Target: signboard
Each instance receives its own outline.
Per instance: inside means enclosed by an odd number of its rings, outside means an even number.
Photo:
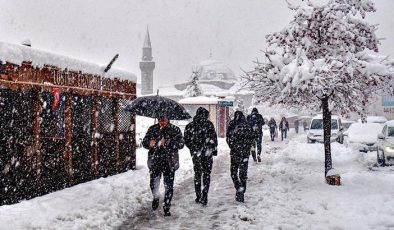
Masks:
[[[218,101],[218,105],[222,107],[232,107],[233,105],[233,101]]]
[[[386,96],[382,96],[382,106],[394,106],[394,96],[384,95]]]

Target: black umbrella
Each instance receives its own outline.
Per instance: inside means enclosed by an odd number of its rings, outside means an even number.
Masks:
[[[163,117],[170,120],[185,120],[191,118],[191,117],[184,107],[175,101],[168,98],[156,95],[157,96],[151,96],[139,97],[134,100],[127,106],[126,106],[125,110],[137,115],[154,118],[158,118]]]

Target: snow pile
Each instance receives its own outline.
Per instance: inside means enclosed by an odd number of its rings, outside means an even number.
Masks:
[[[34,67],[38,67],[40,68],[49,65],[58,67],[62,69],[67,69],[73,71],[81,71],[84,73],[96,74],[104,77],[117,78],[123,80],[127,80],[137,82],[137,78],[135,74],[121,70],[111,68],[107,73],[103,73],[106,66],[102,66],[84,61],[61,55],[50,53],[45,51],[22,45],[11,44],[3,42],[0,42],[0,60],[19,65],[24,61],[31,62]]]

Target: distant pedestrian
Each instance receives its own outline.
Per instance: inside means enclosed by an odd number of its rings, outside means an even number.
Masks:
[[[252,156],[255,163],[258,159],[258,162],[261,162],[262,140],[263,134],[262,128],[264,124],[265,126],[265,122],[261,114],[259,114],[257,108],[253,108],[251,114],[247,116],[247,121],[251,127],[254,133],[254,140],[252,148]],[[256,157],[256,147],[257,149],[257,160]]]
[[[244,194],[246,190],[247,176],[248,165],[250,152],[250,149],[253,143],[254,138],[254,134],[241,111],[236,111],[234,115],[234,119],[229,123],[229,127],[227,131],[227,136],[226,140],[230,148],[231,164],[230,169],[231,175],[236,191],[235,200],[239,202],[244,202]]]
[[[148,156],[148,164],[150,175],[150,187],[153,195],[152,208],[155,211],[159,206],[159,200],[160,198],[159,189],[161,177],[163,174],[165,191],[163,210],[165,216],[171,216],[170,209],[173,192],[173,188],[175,172],[179,167],[179,159],[178,150],[184,148],[184,142],[182,133],[178,127],[172,124],[170,124],[168,119],[162,117],[158,119],[158,123],[149,128],[143,140],[143,148],[149,149]]]
[[[271,141],[274,141],[275,135],[276,130],[277,126],[275,119],[272,116],[270,120],[268,123],[269,129],[270,129],[270,133]]]
[[[208,195],[210,183],[210,176],[212,168],[213,160],[213,156],[217,156],[217,135],[212,122],[208,120],[209,115],[209,111],[202,107],[197,110],[195,117],[194,115],[193,121],[186,126],[184,135],[185,137],[185,144],[189,149],[191,154],[194,167],[194,181],[196,197],[195,201],[203,205],[207,205],[208,201]],[[201,179],[203,186],[201,191]]]
[[[305,120],[303,120],[303,128],[305,133],[308,127],[307,121]]]
[[[300,124],[299,125],[300,121],[299,120],[295,120],[294,123],[295,131],[298,135],[299,130],[299,126]]]
[[[279,129],[281,132],[281,140],[286,139],[287,137],[287,133],[289,130],[289,124],[285,117],[282,117],[281,121],[279,125]]]

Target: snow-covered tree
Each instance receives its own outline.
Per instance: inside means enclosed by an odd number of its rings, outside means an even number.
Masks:
[[[193,71],[192,76],[191,85],[188,85],[185,91],[185,97],[194,97],[201,96],[203,94],[201,88],[198,83],[199,79],[199,75],[198,71]]]
[[[244,78],[247,85],[255,91],[257,100],[263,102],[267,101],[273,104],[281,104],[291,107],[296,106],[323,112],[325,163],[325,176],[332,167],[330,143],[330,139],[336,139],[335,135],[331,135],[331,113],[345,114],[349,112],[356,112],[361,114],[365,105],[369,101],[370,92],[382,88],[393,94],[392,86],[393,76],[392,63],[387,58],[377,55],[379,42],[375,34],[378,26],[368,24],[365,20],[366,13],[376,11],[374,4],[371,0],[330,0],[318,5],[310,1],[306,1],[300,5],[296,6],[289,4],[289,8],[295,12],[294,18],[285,28],[280,31],[266,36],[269,49],[264,53],[267,61],[263,63],[257,62],[254,70],[246,73]]]
[[[240,111],[244,113],[245,111],[245,109],[243,100],[239,98],[239,100],[238,98],[235,102],[235,106],[233,107],[233,111],[236,112],[236,111]]]

